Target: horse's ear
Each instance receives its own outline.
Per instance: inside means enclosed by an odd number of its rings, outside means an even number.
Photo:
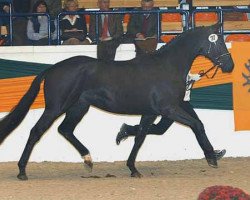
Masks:
[[[223,24],[219,22],[217,23],[212,26],[214,30],[215,33],[219,33],[221,29],[222,25]]]

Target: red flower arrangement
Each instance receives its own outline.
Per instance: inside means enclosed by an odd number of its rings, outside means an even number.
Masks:
[[[201,192],[198,198],[198,200],[250,200],[250,195],[249,195],[242,190],[238,188],[230,187],[232,186],[212,186],[205,189],[205,190]]]

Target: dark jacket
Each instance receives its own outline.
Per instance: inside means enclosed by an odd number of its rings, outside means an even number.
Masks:
[[[113,39],[118,39],[122,37],[123,35],[123,30],[122,19],[120,15],[114,14],[109,14],[108,21],[108,28],[110,35]],[[91,39],[91,40],[95,41],[96,40],[95,23],[96,25],[95,15],[91,15],[90,18],[89,36]],[[99,27],[98,25],[99,31],[99,37],[101,36],[102,26],[101,14],[100,16],[99,14]]]
[[[69,39],[70,38],[76,36],[74,37],[83,41],[86,37],[87,35],[87,29],[85,16],[81,15],[79,15],[79,18],[76,18],[75,24],[72,25],[68,19],[62,19],[60,23],[60,28],[62,32],[62,39],[65,40]],[[77,32],[75,36],[73,32],[69,33],[70,32],[65,33],[65,30],[69,30],[73,29],[75,28],[82,31],[82,32],[78,33]]]
[[[143,28],[143,24],[144,16],[143,14],[132,14],[128,24],[127,31],[127,35],[129,35],[131,37],[135,38],[137,33],[142,33]],[[156,35],[157,35],[157,15],[155,14],[150,14],[147,20],[148,20],[147,24],[147,28],[144,34],[145,34],[145,37],[150,37]],[[141,8],[138,10],[142,10]]]
[[[32,0],[11,0],[13,1],[7,0],[5,4],[5,1],[4,3],[0,3],[0,10],[2,11],[4,6],[6,5],[10,5],[9,4],[8,2],[12,3],[14,10],[15,13],[28,13],[30,10],[30,1]]]
[[[29,13],[30,9],[30,1],[32,0],[13,0],[13,4],[14,12],[17,13]]]

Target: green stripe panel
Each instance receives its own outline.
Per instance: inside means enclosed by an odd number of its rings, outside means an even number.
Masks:
[[[232,83],[227,83],[229,84],[224,84],[206,87],[193,89],[191,92],[191,103],[195,108],[210,109],[229,110],[233,110],[232,95]]]
[[[27,76],[36,75],[50,66],[52,66],[48,64],[44,64],[27,62],[17,61],[0,59],[0,79],[12,78],[23,77]]]
[[[193,89],[191,93],[191,103],[195,108],[208,109],[233,110],[232,101],[232,84],[230,83],[228,84],[223,84],[219,85]],[[0,79],[1,79],[30,76],[39,74],[42,71],[51,66],[51,65],[47,64],[43,64],[27,62],[16,61],[0,59]]]

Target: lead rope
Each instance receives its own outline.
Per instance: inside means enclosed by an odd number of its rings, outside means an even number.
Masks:
[[[217,65],[214,65],[206,71],[204,73],[204,70],[201,70],[199,73],[200,77],[206,76],[208,79],[213,79],[217,73],[219,68]],[[193,83],[194,85],[195,80],[189,80],[191,81],[187,81],[186,86],[186,90],[188,91],[192,89],[193,87]],[[215,68],[216,67],[215,71],[211,77],[210,77],[206,74]]]
[[[217,65],[213,65],[211,68],[204,72],[204,70],[201,70],[199,73],[200,77],[202,77],[206,75],[207,78],[209,79],[213,79],[217,73],[219,68]],[[196,80],[189,80],[191,81],[187,81],[186,85],[186,89],[187,91],[191,90],[195,81]],[[217,67],[214,73],[210,78],[207,74],[207,73],[211,71],[214,68]],[[217,60],[221,57],[226,56],[231,54],[229,52],[227,53],[222,54],[215,59]],[[210,44],[209,51],[210,53],[210,48],[211,46]],[[219,65],[221,64],[220,62]]]

